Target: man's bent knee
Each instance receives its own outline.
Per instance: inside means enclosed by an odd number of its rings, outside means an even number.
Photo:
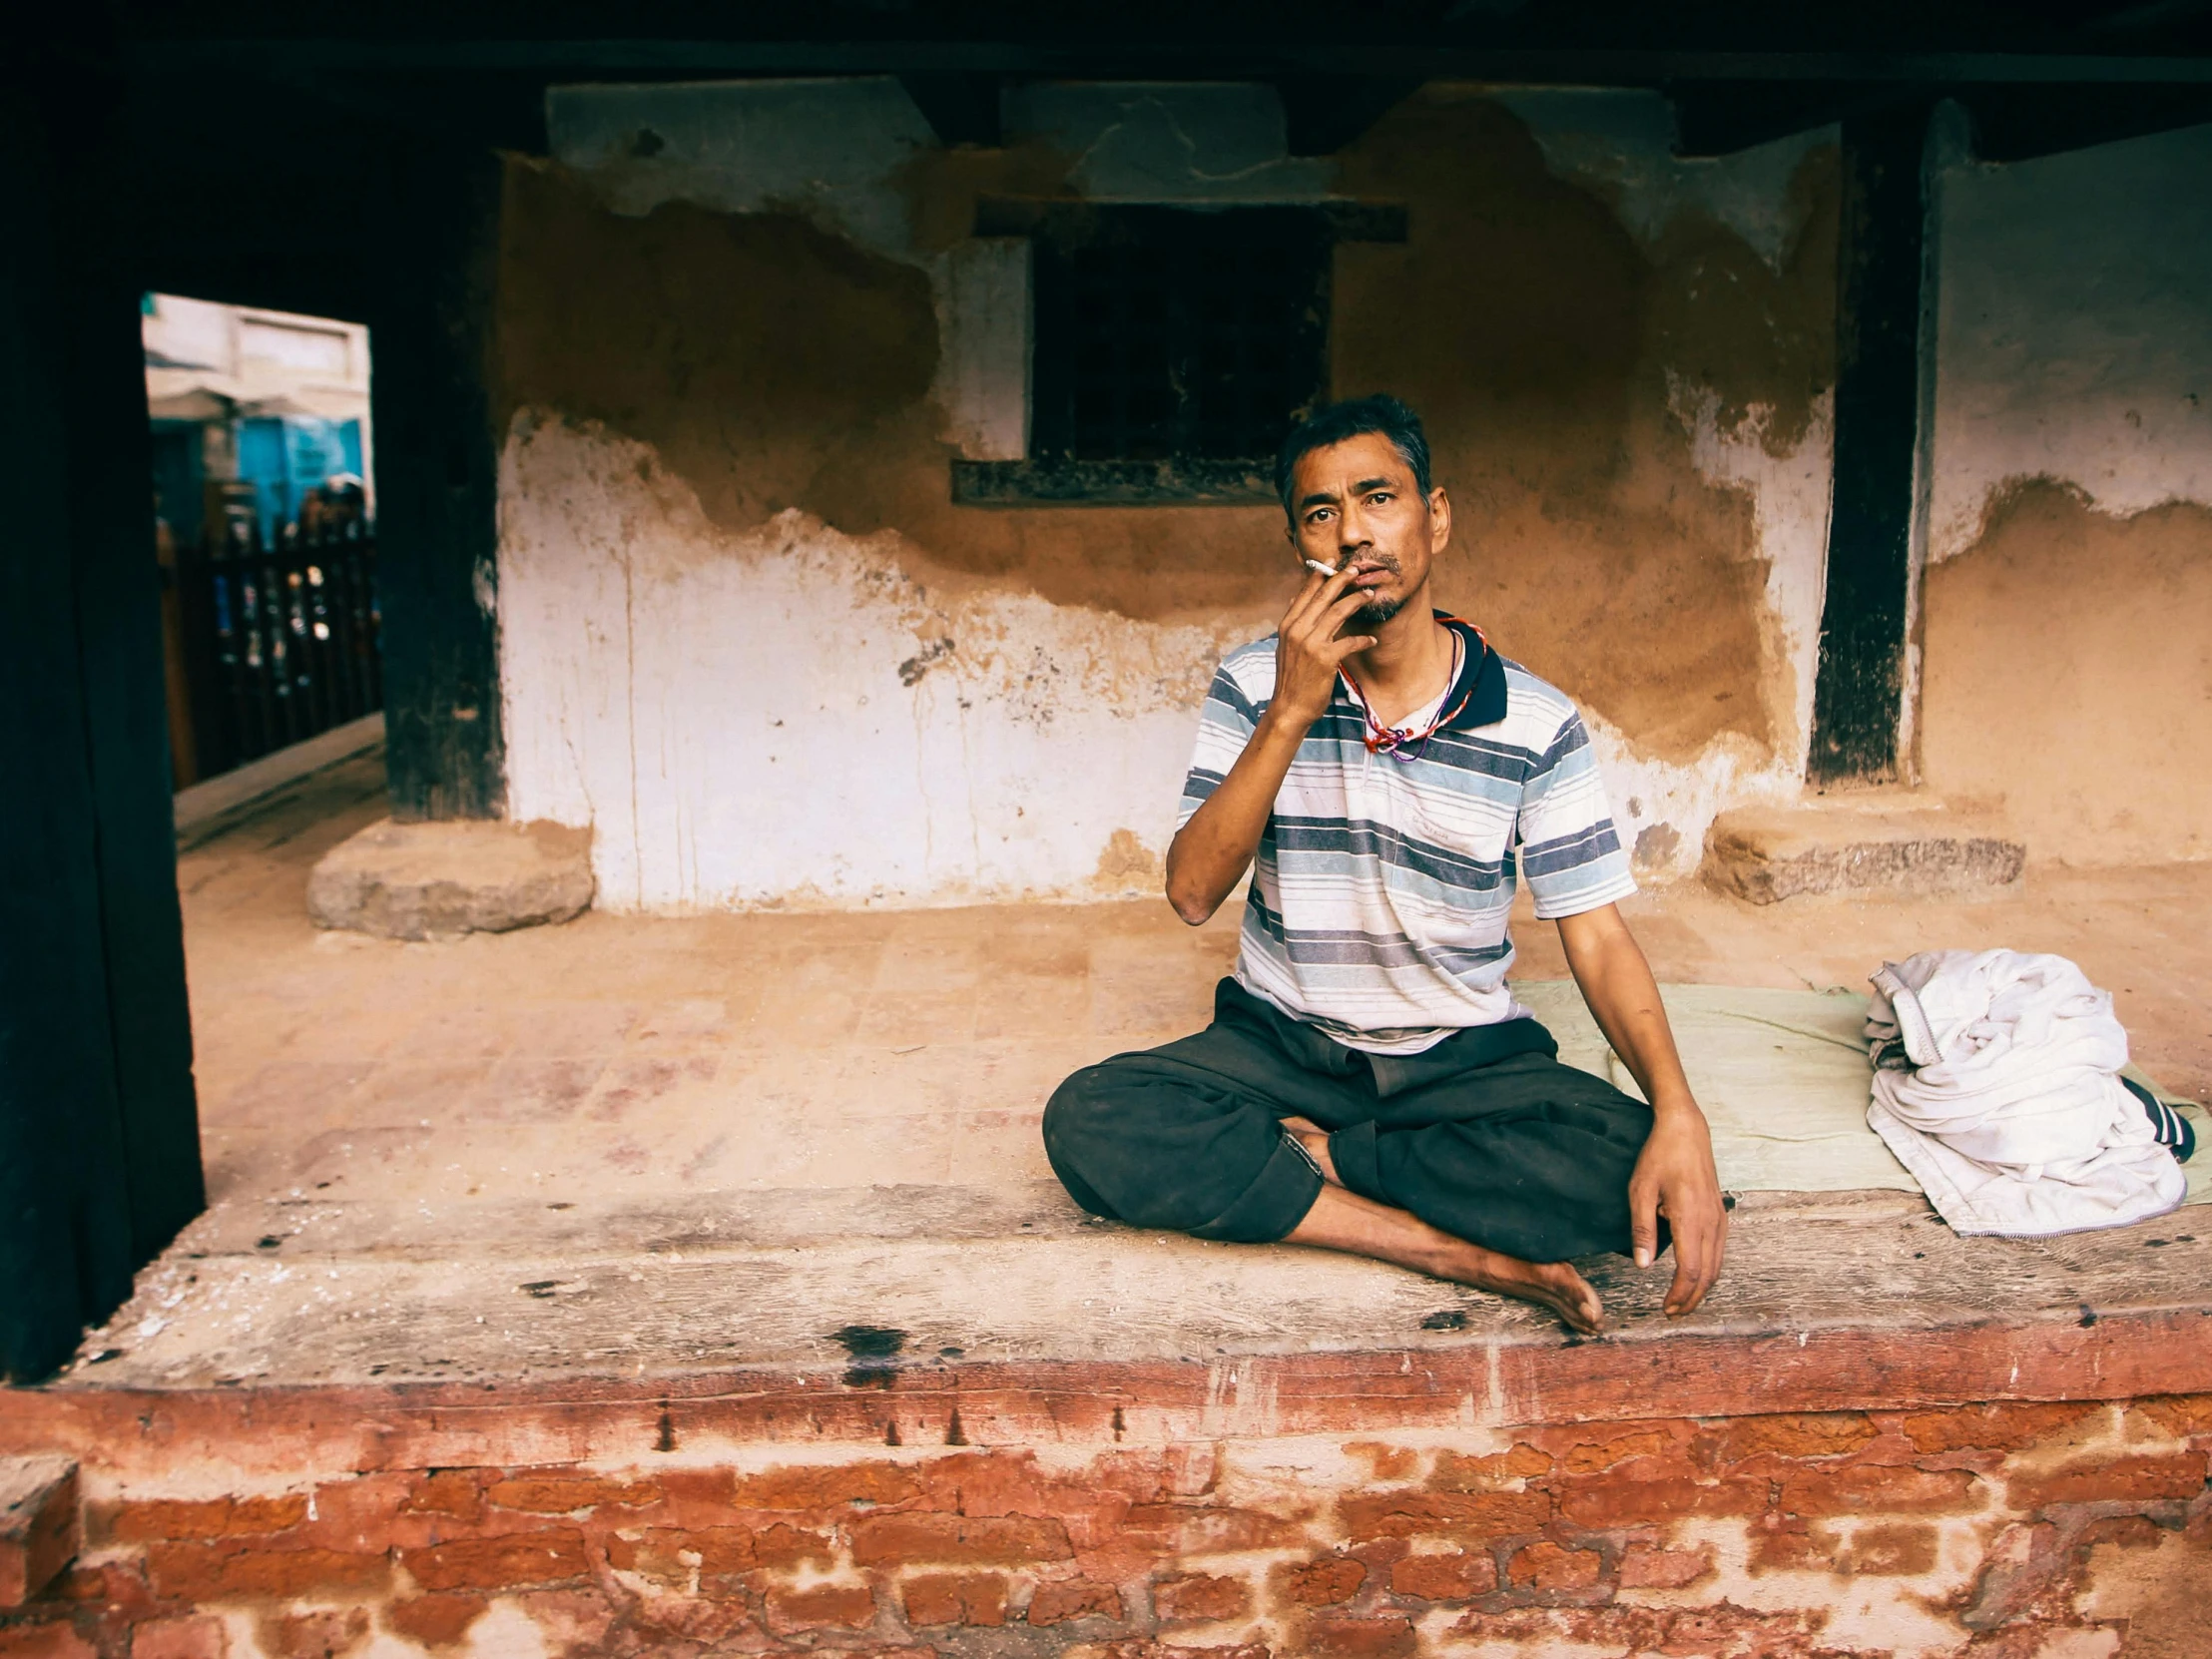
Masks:
[[[1110,1219],[1120,1219],[1111,1205],[1099,1194],[1088,1173],[1098,1169],[1102,1147],[1111,1145],[1112,1104],[1098,1076],[1109,1068],[1095,1065],[1072,1074],[1051,1096],[1043,1113],[1042,1134],[1048,1162],[1068,1194],[1088,1213]]]

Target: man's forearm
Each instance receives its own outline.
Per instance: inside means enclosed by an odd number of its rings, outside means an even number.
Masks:
[[[1561,929],[1571,971],[1608,1042],[1627,1065],[1651,1105],[1662,1114],[1684,1108],[1695,1109],[1654,976],[1643,953],[1615,913],[1575,928],[1584,918],[1571,918]]]
[[[1253,860],[1276,799],[1305,734],[1276,723],[1270,710],[1221,785],[1174,837],[1166,859],[1166,891],[1172,906],[1187,923],[1196,926],[1212,915]]]

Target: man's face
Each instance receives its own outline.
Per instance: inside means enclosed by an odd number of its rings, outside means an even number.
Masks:
[[[1306,453],[1293,471],[1291,538],[1301,559],[1312,559],[1337,569],[1350,565],[1358,573],[1352,586],[1370,597],[1346,625],[1347,631],[1371,631],[1381,626],[1423,591],[1433,557],[1449,542],[1450,509],[1440,486],[1423,498],[1410,468],[1387,438],[1379,433],[1364,433]]]

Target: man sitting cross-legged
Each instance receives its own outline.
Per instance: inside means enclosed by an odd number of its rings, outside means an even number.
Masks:
[[[1477,628],[1428,607],[1428,571],[1451,537],[1451,504],[1431,479],[1419,420],[1392,397],[1332,405],[1290,433],[1276,468],[1296,557],[1316,563],[1275,636],[1233,652],[1213,680],[1167,865],[1167,896],[1186,922],[1203,923],[1253,866],[1236,974],[1218,985],[1212,1026],[1157,1050],[1120,1055],[1069,1077],[1048,1104],[1042,1133],[1053,1168],[1078,1204],[1100,1216],[1227,1241],[1288,1241],[1357,1253],[1551,1307],[1575,1330],[1599,1329],[1601,1301],[1567,1258],[1628,1250],[1649,1266],[1671,1235],[1678,1260],[1666,1312],[1693,1311],[1719,1274],[1727,1224],[1705,1122],[1689,1091],[1651,972],[1615,905],[1634,890],[1582,722],[1566,696],[1489,648]],[[1515,851],[1540,917],[1557,921],[1569,966],[1597,1022],[1652,1104],[1556,1061],[1556,1045],[1506,986]]]

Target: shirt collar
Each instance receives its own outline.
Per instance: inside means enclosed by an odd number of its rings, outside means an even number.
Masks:
[[[1460,671],[1446,695],[1445,707],[1454,711],[1440,729],[1448,731],[1468,731],[1498,724],[1507,714],[1507,687],[1501,659],[1486,643],[1472,623],[1439,611],[1433,615],[1458,636],[1462,646]]]
[[[1431,614],[1461,641],[1458,669],[1441,706],[1451,714],[1436,729],[1440,731],[1470,731],[1499,723],[1507,714],[1507,689],[1501,658],[1487,644],[1474,624],[1440,610]],[[1346,672],[1340,672],[1333,696],[1357,712],[1360,704],[1351,692]]]

